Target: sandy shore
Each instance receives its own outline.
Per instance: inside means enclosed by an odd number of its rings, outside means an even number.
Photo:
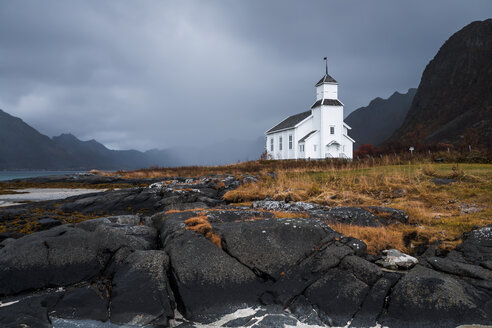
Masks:
[[[29,188],[25,189],[16,189],[15,192],[23,192],[19,194],[14,194],[0,195],[0,207],[10,206],[15,205],[21,204],[25,201],[42,201],[58,199],[62,199],[73,196],[90,193],[99,192],[105,191],[105,189],[85,189],[55,188]]]

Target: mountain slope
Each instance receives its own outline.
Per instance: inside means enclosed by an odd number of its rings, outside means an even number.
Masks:
[[[199,165],[232,163],[239,161],[258,159],[264,148],[264,137],[249,141],[227,140],[220,143],[199,148],[185,147],[179,147],[162,150],[151,150],[144,153],[134,150],[111,150],[95,140],[82,141],[71,134],[64,134],[50,139],[19,119],[0,110],[0,170],[67,170],[71,169],[78,170],[101,169],[111,170],[124,169],[135,169],[157,165],[165,166]]]
[[[132,169],[146,167],[152,164],[148,157],[142,152],[131,150],[119,151],[111,150],[94,140],[82,141],[70,134],[63,134],[52,139],[40,133],[20,119],[0,110],[0,170],[66,170],[70,169],[85,170],[94,168],[101,169]]]
[[[1,110],[0,111],[0,169],[7,169],[11,170],[18,169],[63,169],[72,167],[74,163],[65,151],[61,149],[48,137],[43,135],[20,119],[12,116]]]
[[[354,148],[355,149],[362,144],[371,144],[377,146],[385,142],[402,124],[409,109],[417,89],[410,89],[404,94],[396,92],[387,99],[377,98],[371,101],[368,106],[357,109],[350,114],[345,120],[348,125],[352,127],[350,134],[352,138],[356,141]]]
[[[149,161],[146,155],[141,152],[133,150],[124,150],[120,151],[108,149],[103,145],[95,140],[81,141],[71,134],[64,134],[52,138],[55,144],[67,153],[79,167],[84,168],[117,169],[124,169],[139,168],[149,166]]]
[[[480,139],[475,141],[490,146],[492,135],[492,19],[471,23],[450,37],[426,67],[411,107],[401,127],[396,131],[391,140],[405,143],[430,142],[447,142],[457,144],[462,143],[465,135],[472,131]]]

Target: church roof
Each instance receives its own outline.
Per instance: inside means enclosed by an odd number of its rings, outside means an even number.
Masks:
[[[320,81],[315,85],[316,87],[324,83],[339,83],[336,80],[327,73],[326,74],[326,75],[322,77]]]
[[[321,105],[336,106],[343,106],[343,105],[339,100],[335,99],[322,99],[324,100],[319,100],[314,103],[311,108],[313,108],[317,107]]]
[[[278,124],[269,130],[268,129],[267,134],[282,130],[283,130],[295,127],[296,125],[311,115],[311,110],[304,112],[294,115],[290,116],[282,121]]]
[[[298,141],[300,144],[300,142],[304,142],[312,135],[318,131],[316,130],[314,130],[310,132]]]

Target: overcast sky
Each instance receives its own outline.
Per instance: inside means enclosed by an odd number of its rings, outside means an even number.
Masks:
[[[403,92],[412,87],[417,87],[426,64],[451,35],[472,21],[485,19],[492,14],[492,0],[459,1],[455,0],[411,1],[379,0],[307,1],[266,0],[178,1],[95,1],[0,0],[0,108],[22,119],[49,137],[69,131],[83,140],[95,139],[114,149],[137,149],[164,148],[184,145],[197,146],[233,139],[258,139],[265,131],[285,117],[309,109],[315,98],[314,85],[324,74],[323,56],[328,56],[330,74],[339,81],[339,98],[345,105],[345,113],[366,105],[375,97],[387,98],[395,91]]]

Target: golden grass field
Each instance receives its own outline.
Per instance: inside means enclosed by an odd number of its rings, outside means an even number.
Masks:
[[[462,234],[481,226],[492,224],[492,164],[466,163],[437,163],[428,158],[405,158],[385,156],[380,158],[371,158],[360,161],[255,161],[223,166],[204,166],[169,168],[152,168],[133,171],[103,172],[93,171],[102,175],[116,175],[126,178],[153,178],[178,176],[191,177],[222,174],[233,174],[241,180],[245,174],[253,174],[260,177],[258,182],[246,183],[224,195],[224,199],[232,204],[250,205],[252,201],[266,199],[312,202],[330,207],[341,206],[385,206],[403,210],[409,215],[408,224],[395,224],[383,227],[363,227],[340,224],[331,227],[346,235],[360,239],[367,243],[369,253],[376,253],[383,249],[395,248],[408,253],[415,253],[419,246],[426,247],[437,241],[441,249],[451,249],[460,243]],[[204,234],[216,237],[205,222],[190,222],[188,228],[193,230],[202,229]],[[0,193],[24,187],[49,187],[40,185],[18,185],[4,184],[0,189]],[[449,178],[457,181],[447,185],[437,185],[431,181],[436,178]],[[294,216],[308,217],[307,213],[281,213],[277,217]],[[115,188],[115,185],[101,185],[100,187]],[[60,182],[59,187],[70,187]],[[86,218],[77,218],[78,222]],[[124,188],[125,184],[116,186]]]
[[[431,243],[440,239],[443,248],[451,248],[460,242],[461,235],[477,226],[492,224],[492,164],[428,164],[385,165],[359,169],[338,169],[322,171],[286,170],[279,171],[276,180],[265,175],[257,184],[246,184],[226,194],[225,199],[232,202],[247,202],[268,197],[277,200],[289,199],[316,203],[329,206],[386,206],[404,210],[409,216],[409,224],[401,224],[378,228],[361,227],[342,225],[334,227],[339,232],[361,239],[367,243],[370,251],[375,252],[390,246],[410,253],[418,243]],[[435,178],[452,178],[457,182],[447,185],[437,185],[430,180]],[[406,236],[412,239],[412,243],[403,243]]]
[[[442,249],[450,249],[459,244],[461,235],[477,227],[492,224],[492,164],[444,163],[434,163],[429,160],[407,161],[397,161],[384,158],[378,161],[352,162],[336,162],[314,161],[307,162],[289,161],[281,162],[261,161],[236,164],[228,166],[163,169],[150,169],[117,173],[127,177],[151,177],[180,175],[195,176],[206,174],[258,174],[262,176],[258,183],[247,183],[225,194],[224,199],[232,203],[247,205],[253,201],[268,198],[276,200],[286,200],[312,202],[330,207],[339,206],[386,206],[404,210],[409,216],[408,224],[396,224],[384,227],[362,227],[339,224],[333,227],[337,231],[360,239],[367,243],[369,252],[376,253],[383,249],[395,248],[412,254],[419,245],[427,246],[438,240]],[[435,178],[450,178],[457,181],[448,185],[437,185],[430,180]],[[266,173],[276,172],[275,178]]]

